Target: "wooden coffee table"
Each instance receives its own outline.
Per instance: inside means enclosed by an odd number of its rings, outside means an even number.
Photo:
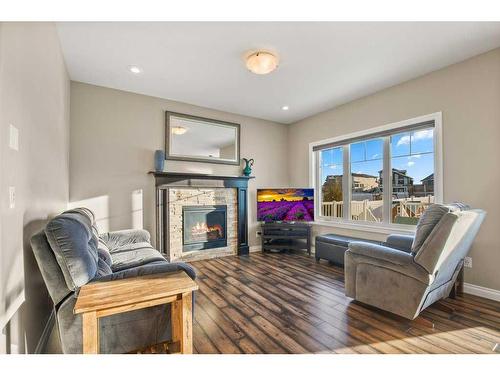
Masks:
[[[99,318],[112,315],[163,304],[171,303],[172,335],[172,340],[179,348],[180,353],[192,353],[192,292],[198,289],[198,285],[183,271],[171,273],[150,275],[106,282],[97,282],[84,285],[80,290],[74,310],[74,314],[82,314],[83,348],[83,353],[94,354],[99,353]]]

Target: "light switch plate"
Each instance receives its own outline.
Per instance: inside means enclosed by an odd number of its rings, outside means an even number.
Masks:
[[[470,257],[465,257],[464,260],[464,267],[467,268],[472,268],[472,258]]]
[[[15,188],[14,186],[10,186],[9,189],[9,205],[10,209],[16,208],[15,207],[15,201],[16,197],[15,196]]]
[[[9,127],[9,147],[13,150],[18,151],[19,147],[19,131],[14,125],[10,124]]]

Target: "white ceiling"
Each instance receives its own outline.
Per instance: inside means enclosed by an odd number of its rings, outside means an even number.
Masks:
[[[116,22],[112,23],[58,23],[58,30],[69,73],[72,80],[144,94],[284,123],[292,123],[306,117],[460,61],[500,46],[500,22],[482,23],[475,22],[465,23],[440,22],[436,23],[313,23],[279,22],[267,23],[222,22],[202,23],[149,22],[137,23]],[[246,51],[259,49],[274,51],[280,56],[280,64],[277,70],[269,75],[261,76],[250,73],[243,64]],[[141,75],[132,75],[126,68],[131,65],[140,66],[144,71]],[[283,105],[289,105],[289,111],[281,110]]]

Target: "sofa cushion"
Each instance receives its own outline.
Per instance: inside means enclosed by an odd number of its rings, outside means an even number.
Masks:
[[[130,268],[120,271],[112,273],[112,274],[94,279],[94,281],[109,281],[118,280],[137,277],[142,276],[155,274],[166,273],[178,271],[183,271],[190,277],[194,280],[196,277],[196,272],[193,267],[186,263],[180,262],[170,263],[166,261],[155,261],[145,265],[137,267]]]
[[[411,248],[413,244],[414,239],[414,235],[413,235],[392,234],[387,237],[385,244],[382,245],[387,246],[407,252],[411,252]]]
[[[122,246],[129,244],[141,242],[146,242],[150,243],[150,235],[148,231],[141,229],[127,229],[125,230],[121,230],[104,233],[100,234],[100,238],[108,247],[111,251]]]
[[[93,224],[93,215],[91,211],[86,209],[74,209],[65,212],[52,219],[47,225],[45,229],[45,234],[63,274],[68,288],[74,291],[94,278],[97,273],[98,265],[98,243],[97,230]]]
[[[139,242],[121,246],[115,249],[111,253],[112,264],[111,269],[115,272],[135,267],[157,261],[167,262],[160,252],[152,247],[150,243],[146,242]]]
[[[413,263],[413,256],[406,252],[389,247],[384,246],[370,243],[362,242],[351,242],[349,245],[349,250],[354,254],[371,258],[376,258],[385,261],[400,265],[407,265]]]
[[[421,248],[427,238],[435,227],[446,213],[463,210],[470,209],[467,205],[460,203],[453,203],[448,205],[438,204],[433,204],[426,209],[419,220],[417,224],[415,238],[412,245],[411,249],[412,253],[417,254]]]
[[[109,264],[99,256],[97,267],[97,272],[95,276],[96,277],[102,277],[107,276],[112,274],[112,270]]]
[[[98,240],[98,254],[99,258],[103,260],[110,268],[112,264],[112,260],[109,249],[105,242],[100,238]]]
[[[44,230],[42,230],[35,234],[31,239],[31,246],[46,286],[54,304],[57,305],[72,292],[67,286],[63,274],[45,234]]]
[[[451,212],[445,214],[429,235],[417,253],[414,257],[415,262],[419,264],[429,272],[429,274],[433,274],[439,269],[440,259],[445,258],[451,260],[457,255],[457,251],[450,255],[449,250],[457,246],[460,241],[458,239],[452,239],[450,238],[461,214],[460,212]],[[446,246],[447,242],[449,244],[454,243],[456,246]],[[459,259],[455,260],[458,264]],[[466,233],[459,233],[461,235]]]

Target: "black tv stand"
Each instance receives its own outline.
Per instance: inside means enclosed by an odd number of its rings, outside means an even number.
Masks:
[[[311,224],[305,223],[276,222],[274,223],[262,223],[261,228],[262,252],[270,250],[306,250],[309,256],[311,253]]]

